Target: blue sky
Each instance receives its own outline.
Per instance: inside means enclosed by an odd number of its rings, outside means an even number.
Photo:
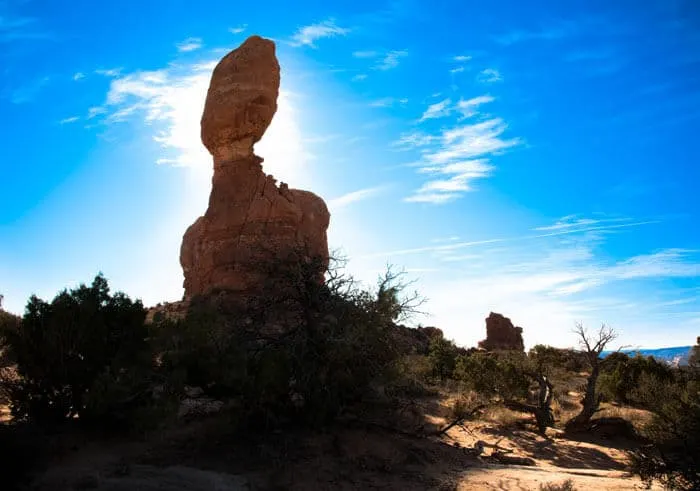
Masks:
[[[267,3],[157,1],[71,2],[0,0],[0,184],[0,289],[7,309],[20,313],[31,292],[47,297],[103,271],[113,286],[152,304],[182,297],[179,245],[186,226],[204,212],[210,187],[211,160],[199,141],[199,120],[210,73],[217,60],[252,33],[275,39],[283,70],[278,114],[255,151],[265,159],[264,170],[295,187],[310,189],[326,199],[331,210],[330,244],[349,256],[349,271],[370,282],[390,263],[405,269],[428,300],[421,323],[439,326],[460,344],[471,345],[484,336],[484,319],[490,311],[502,312],[524,327],[526,344],[574,345],[571,329],[578,320],[592,327],[606,321],[622,333],[618,343],[646,347],[692,344],[700,330],[700,199],[697,194],[700,122],[700,4],[692,1],[483,2],[449,1],[346,2],[343,7],[327,2]]]

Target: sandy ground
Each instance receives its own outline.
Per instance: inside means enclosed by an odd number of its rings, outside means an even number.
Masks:
[[[627,473],[627,452],[638,443],[612,435],[588,435],[585,440],[568,438],[559,430],[549,430],[546,437],[536,434],[528,416],[514,413],[509,421],[490,421],[486,418],[457,425],[439,437],[418,437],[411,434],[419,426],[428,431],[443,427],[449,420],[449,402],[432,399],[417,407],[415,419],[391,423],[403,429],[398,431],[388,429],[386,416],[377,418],[381,425],[350,424],[328,429],[322,433],[288,432],[243,441],[229,431],[228,421],[217,416],[182,424],[139,441],[128,439],[107,442],[78,437],[64,444],[65,450],[35,482],[35,490],[59,490],[92,489],[107,491],[150,490],[187,491],[255,489],[259,490],[388,489],[415,490],[429,489],[454,490],[539,490],[541,485],[573,481],[576,490],[624,490],[645,489],[639,479]],[[485,448],[478,458],[473,451],[476,442],[483,442]]]
[[[108,491],[148,490],[187,491],[255,489],[259,490],[388,489],[415,490],[428,489],[451,490],[538,490],[541,484],[560,483],[571,478],[577,490],[631,490],[643,488],[640,481],[625,472],[626,462],[625,451],[632,443],[621,441],[594,442],[569,440],[554,432],[546,438],[525,429],[502,428],[483,421],[455,427],[441,438],[416,438],[375,428],[357,427],[337,428],[321,434],[280,434],[263,441],[233,441],[215,420],[188,424],[152,442],[85,443],[58,462],[37,482],[37,489],[56,490],[87,488]],[[475,458],[470,450],[479,439],[487,444],[481,457]]]
[[[559,484],[567,480],[572,480],[576,489],[581,491],[588,490],[627,490],[646,489],[638,480],[631,478],[624,473],[612,471],[593,471],[589,469],[564,469],[551,467],[499,466],[487,466],[468,471],[456,488],[461,491],[473,490],[477,491],[486,490],[494,490],[523,491],[538,490],[540,485],[550,483]],[[651,489],[663,489],[660,487],[654,487]]]

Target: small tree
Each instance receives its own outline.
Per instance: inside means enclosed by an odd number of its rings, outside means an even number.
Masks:
[[[107,280],[99,273],[89,288],[83,284],[71,291],[63,290],[49,303],[33,296],[29,299],[21,322],[4,326],[3,333],[20,378],[12,383],[9,390],[13,415],[18,419],[28,419],[43,423],[54,423],[83,414],[90,391],[98,379],[108,373],[112,382],[130,368],[138,357],[147,353],[147,332],[144,326],[145,311],[140,301],[133,301],[123,293],[110,294]]]
[[[617,333],[610,327],[603,323],[595,334],[589,333],[580,322],[575,327],[574,332],[579,338],[579,344],[587,360],[590,370],[586,385],[584,396],[581,402],[583,407],[579,413],[567,423],[566,430],[573,430],[585,427],[590,421],[592,417],[598,410],[601,398],[596,389],[601,367],[601,354],[605,349],[607,345],[617,337]]]
[[[610,354],[601,363],[601,373],[598,383],[598,390],[605,399],[625,404],[634,404],[631,394],[639,385],[640,378],[645,374],[652,375],[661,380],[672,382],[674,377],[673,370],[668,364],[658,361],[651,356],[644,357],[639,352],[636,356],[630,357],[624,353],[618,351]]]
[[[653,374],[644,373],[640,378],[638,387],[633,390],[631,397],[636,404],[647,409],[653,413],[652,421],[643,429],[644,435],[651,441],[650,445],[641,447],[632,453],[633,470],[644,480],[650,482],[654,479],[660,479],[668,489],[691,490],[700,489],[700,381],[696,372],[674,369],[675,379],[671,380],[661,378]]]
[[[298,251],[290,251],[289,255],[280,257],[274,262],[263,259],[256,265],[265,281],[258,293],[242,298],[239,293],[222,291],[214,295],[192,300],[187,318],[172,329],[177,335],[165,340],[161,357],[165,366],[174,373],[179,372],[187,384],[200,386],[209,394],[228,398],[239,403],[241,421],[251,426],[273,427],[290,422],[317,424],[333,419],[348,406],[360,402],[374,381],[390,370],[398,355],[394,341],[395,322],[414,312],[422,301],[417,294],[404,295],[403,273],[395,273],[389,268],[379,279],[376,289],[368,290],[362,288],[342,270],[344,260],[332,258],[330,265],[321,258],[298,259],[305,256]],[[319,271],[325,272],[325,282],[318,281]]]
[[[452,378],[455,367],[458,353],[455,344],[441,336],[435,336],[430,340],[428,356],[433,375],[441,380]]]
[[[533,414],[540,433],[545,435],[546,429],[555,423],[551,407],[553,395],[552,383],[546,375],[535,368],[529,360],[520,354],[509,354],[503,353],[475,353],[458,357],[454,373],[456,377],[464,382],[467,388],[472,390],[496,403],[501,404],[512,410]],[[532,382],[537,382],[537,395],[534,404],[528,402],[529,390]]]

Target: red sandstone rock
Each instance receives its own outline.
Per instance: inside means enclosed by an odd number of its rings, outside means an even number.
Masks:
[[[216,289],[254,294],[265,278],[261,267],[285,256],[290,251],[302,251],[307,258],[320,258],[328,264],[327,229],[331,217],[325,202],[313,193],[289,188],[283,182],[279,188],[274,177],[264,174],[261,164],[263,159],[253,154],[253,144],[260,140],[276,112],[280,78],[280,71],[273,42],[254,35],[222,59],[213,72],[201,122],[201,139],[214,158],[214,173],[208,210],[189,227],[183,238],[180,259],[184,274],[185,298],[210,293]]]
[[[491,312],[488,318],[486,318],[486,327],[487,335],[486,339],[478,343],[479,347],[489,351],[498,350],[513,350],[524,351],[524,344],[522,336],[522,328],[513,325],[510,319],[500,314]]]

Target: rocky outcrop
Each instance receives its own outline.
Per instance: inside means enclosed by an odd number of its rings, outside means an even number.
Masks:
[[[489,351],[498,350],[511,350],[524,351],[524,344],[522,336],[522,328],[513,325],[510,319],[500,314],[491,312],[486,319],[486,327],[487,335],[486,339],[478,343],[479,347]]]
[[[222,290],[254,295],[264,280],[266,266],[293,251],[297,260],[321,259],[319,269],[326,267],[328,259],[327,231],[330,215],[325,202],[313,193],[289,188],[284,182],[278,186],[273,176],[264,174],[261,164],[264,160],[253,153],[253,145],[261,139],[276,112],[280,80],[280,69],[273,42],[254,35],[222,59],[213,71],[201,123],[201,140],[214,158],[214,174],[207,212],[190,226],[183,237],[180,259],[184,274],[185,299]]]

